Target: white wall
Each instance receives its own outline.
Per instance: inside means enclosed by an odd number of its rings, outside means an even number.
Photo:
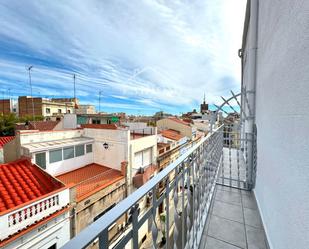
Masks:
[[[50,131],[42,132],[20,131],[20,143],[21,145],[30,143],[41,142],[51,141],[55,140],[59,140],[69,138],[81,137],[83,133],[83,130],[67,130],[65,131]]]
[[[85,128],[85,136],[90,137],[95,139],[93,148],[94,154],[94,162],[103,165],[116,169],[121,170],[121,161],[128,161],[128,153],[129,147],[128,143],[130,135],[128,130],[116,129],[118,130],[106,129],[91,129]],[[106,150],[103,145],[104,143],[108,144],[108,148]]]
[[[93,152],[91,153],[86,153],[86,146],[85,148],[85,155],[64,160],[52,163],[49,163],[49,154],[47,150],[46,155],[46,171],[50,174],[54,176],[62,174],[79,168],[85,166],[94,162],[94,156]],[[34,164],[35,162],[35,157],[32,159]]]
[[[43,224],[15,240],[11,243],[2,248],[5,249],[15,249],[19,248],[28,249],[46,249],[56,243],[58,248],[62,247],[66,243],[70,240],[70,226],[69,213],[68,211],[63,214],[54,218],[47,223]]]
[[[258,154],[257,175],[255,193],[263,220],[264,225],[271,248],[276,249],[306,249],[309,245],[309,140],[308,132],[309,128],[309,46],[309,1],[273,1],[259,0],[259,27],[258,37],[256,107],[257,145]],[[247,84],[249,68],[247,62],[244,70],[244,83]]]

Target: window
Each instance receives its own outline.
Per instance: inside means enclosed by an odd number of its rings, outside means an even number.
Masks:
[[[91,153],[92,151],[92,144],[87,144],[86,147],[86,153]]]
[[[63,151],[63,158],[64,160],[72,158],[74,158],[74,147],[66,147],[68,148],[64,148]]]
[[[57,249],[57,244],[56,243],[54,244],[47,249]]]
[[[70,115],[71,111],[72,110],[67,110],[67,114],[68,112]]]
[[[85,154],[85,150],[84,145],[76,145],[75,148],[75,155],[76,157],[81,156]]]
[[[41,167],[41,168],[46,169],[46,154],[44,151],[43,153],[39,153],[35,154],[35,163]]]
[[[62,113],[62,110],[60,109],[58,109],[58,113]]]
[[[50,108],[46,108],[46,114],[50,114]]]
[[[99,119],[92,119],[92,124],[100,124],[101,123]]]
[[[62,160],[62,149],[57,149],[59,150],[54,150],[49,152],[49,162],[52,163],[57,162]]]

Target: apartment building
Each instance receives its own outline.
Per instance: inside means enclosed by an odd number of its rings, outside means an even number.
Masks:
[[[77,114],[77,124],[81,125],[86,124],[112,124],[114,123],[119,124],[119,117],[115,115],[111,114],[100,114],[102,113],[96,114],[91,114],[87,113],[89,114]]]
[[[0,102],[0,113],[4,114],[8,114],[12,112],[12,103],[10,99],[1,99]]]
[[[114,124],[107,125],[93,124],[84,124],[82,127],[86,136],[95,138],[94,139],[95,162],[96,161],[104,165],[110,161],[110,165],[120,165],[124,161],[128,162],[127,181],[130,186],[139,187],[155,174],[156,166],[155,168],[156,161],[157,145],[156,128],[152,127],[145,127],[142,129],[131,129],[127,126],[119,127]]]
[[[79,108],[75,110],[75,113],[78,114],[96,114],[96,110],[94,105],[85,105],[79,104],[78,107]]]
[[[185,152],[187,146],[189,145],[187,137],[181,135],[179,131],[168,129],[169,130],[164,130],[160,131],[157,137],[158,154],[157,155],[157,162],[159,170],[161,170],[179,157],[183,152]]]
[[[71,238],[91,223],[116,204],[126,196],[126,191],[125,170],[121,171],[124,168],[121,163],[110,167],[97,161],[94,151],[94,138],[85,136],[85,131],[82,129],[68,129],[66,130],[50,130],[46,131],[30,130],[21,130],[17,132],[15,139],[5,145],[4,154],[5,161],[11,161],[21,157],[27,157],[34,164],[38,165],[49,174],[55,177],[70,188],[71,218]],[[123,216],[110,232],[112,237],[115,236],[125,221]]]
[[[74,99],[50,99],[38,97],[20,96],[18,99],[18,111],[20,117],[29,116],[33,115],[44,116],[47,120],[60,118],[66,113],[74,113],[75,103]]]
[[[156,123],[157,125],[158,131],[165,130],[169,129],[179,131],[182,136],[186,136],[187,138],[191,140],[195,140],[196,138],[196,132],[197,130],[195,126],[194,128],[191,124],[180,119],[175,117],[168,117],[170,118],[165,118],[157,121]]]
[[[0,232],[0,247],[5,249],[22,248],[46,249],[59,248],[69,241],[70,237],[69,204],[70,202],[70,193],[68,187],[53,177],[52,177],[39,167],[31,163],[28,159],[23,158],[7,164],[0,164]]]

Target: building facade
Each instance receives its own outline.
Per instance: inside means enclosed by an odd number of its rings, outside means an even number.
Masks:
[[[49,99],[38,97],[20,96],[18,100],[18,113],[20,117],[31,116],[34,114],[36,116],[42,116],[46,118],[47,119],[51,119],[52,117],[57,118],[58,116],[58,118],[62,117],[65,113],[74,113],[75,107],[75,102],[70,99]]]
[[[196,131],[198,130],[189,123],[175,117],[169,117],[171,118],[167,118],[159,120],[158,120],[156,124],[157,124],[158,131],[170,129],[174,130],[179,131],[182,136],[186,136],[188,139],[193,140],[196,138]]]
[[[303,249],[308,248],[309,240],[308,234],[309,230],[309,199],[308,195],[309,187],[309,159],[308,155],[309,147],[308,127],[309,121],[308,109],[309,103],[308,92],[309,70],[309,25],[309,1],[278,1],[252,0],[248,1],[243,39],[243,44],[240,54],[243,68],[242,83],[243,94],[248,100],[249,106],[243,101],[243,110],[253,118],[246,120],[242,135],[255,133],[257,137],[257,162],[256,181],[254,191],[262,218],[270,248],[282,249],[293,248]]]
[[[46,249],[55,248],[59,248],[69,241],[70,237],[69,205],[70,201],[70,193],[68,188],[62,183],[49,175],[37,166],[32,164],[28,159],[22,159],[9,163],[0,165],[0,175],[1,181],[0,186],[1,190],[0,195],[0,247],[6,249],[21,248],[25,249],[40,248]]]

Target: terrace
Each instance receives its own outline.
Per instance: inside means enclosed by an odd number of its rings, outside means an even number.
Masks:
[[[252,188],[255,176],[254,165],[255,151],[249,148],[254,148],[254,134],[245,132],[243,136],[236,136],[222,125],[203,138],[174,162],[168,166],[111,210],[105,215],[87,228],[69,242],[64,248],[85,248],[93,241],[99,237],[99,248],[203,248],[210,249],[226,248],[243,249],[256,248],[267,249],[267,243]],[[111,242],[108,236],[108,228],[125,213],[129,214],[130,224],[116,242]],[[139,231],[147,220],[152,225],[146,238],[140,238]],[[138,204],[145,196],[150,204],[144,211],[139,211]],[[241,132],[241,126],[237,131]],[[164,187],[162,192],[162,183]]]

